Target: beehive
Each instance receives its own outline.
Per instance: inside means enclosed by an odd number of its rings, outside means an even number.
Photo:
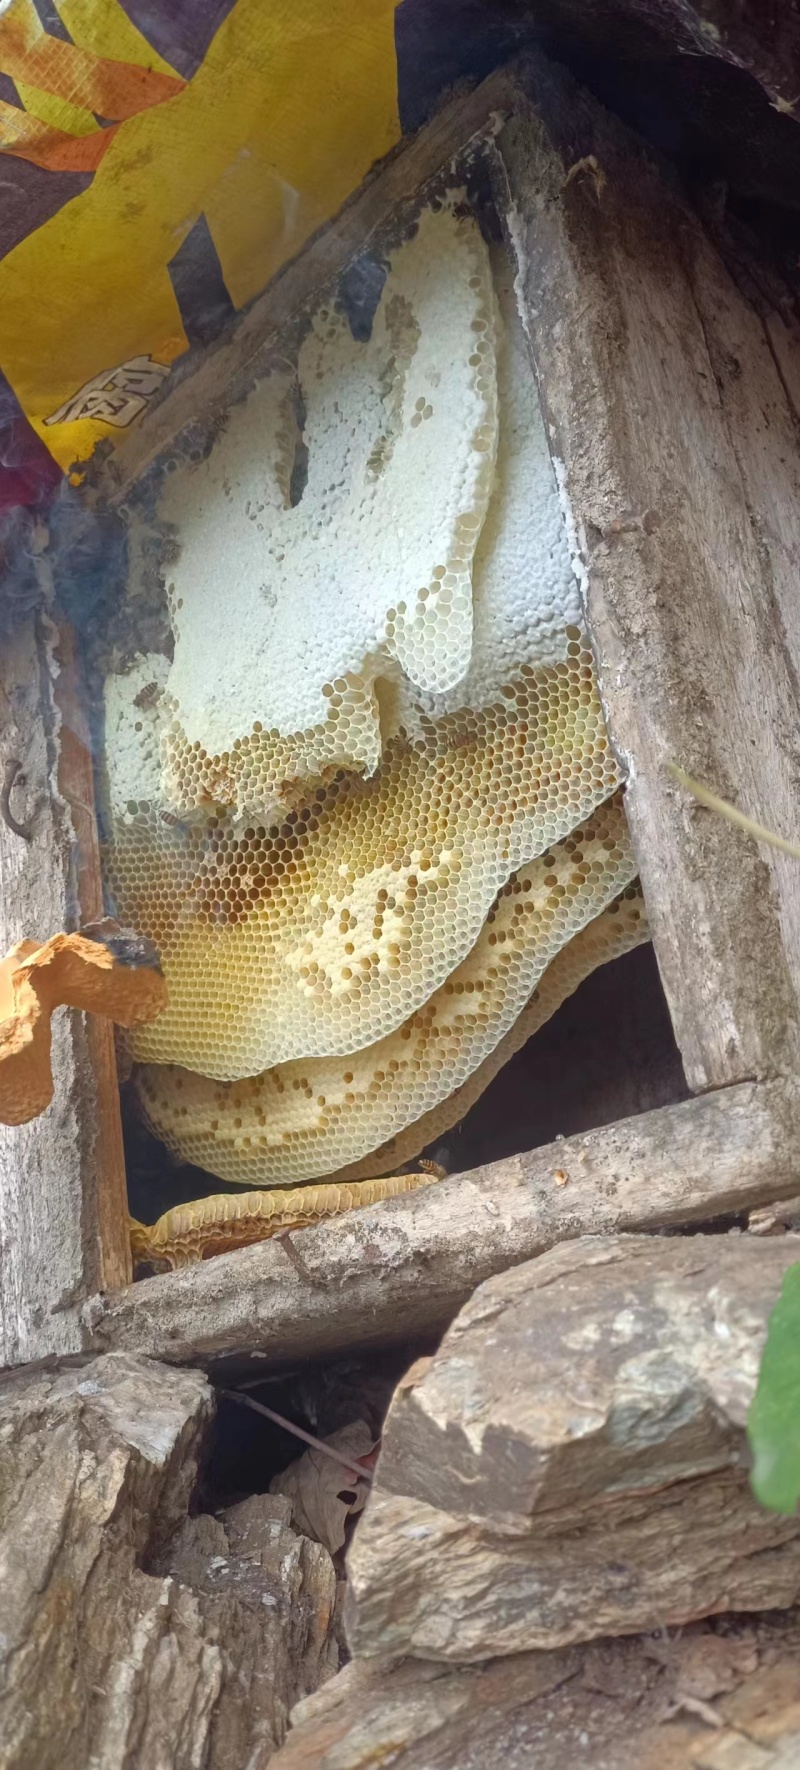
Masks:
[[[502,888],[468,957],[396,1032],[344,1058],[306,1058],[277,1066],[249,1080],[225,1084],[166,1065],[143,1066],[136,1075],[139,1096],[152,1128],[179,1157],[227,1180],[251,1187],[288,1184],[325,1175],[368,1154],[442,1103],[466,1082],[513,1027],[550,961],[633,878],[636,869],[619,794],[592,814],[583,826],[521,870]]]
[[[242,822],[236,808],[257,794],[250,775],[217,776],[215,790],[231,802],[204,820],[179,821],[169,797],[172,706],[164,659],[145,659],[109,686],[107,759],[114,838],[107,869],[118,912],[146,930],[159,946],[170,986],[170,1009],[135,1048],[142,1061],[174,1062],[221,1080],[236,1079],[298,1057],[347,1054],[392,1032],[436,990],[473,945],[495,895],[512,871],[568,832],[615,788],[620,773],[609,750],[542,421],[534,394],[506,258],[494,249],[490,256],[498,310],[495,328],[500,437],[488,513],[473,559],[475,630],[471,656],[457,686],[434,694],[400,673],[379,679],[381,764],[368,782],[349,772],[311,792],[305,779],[283,782],[298,804],[280,829]],[[446,236],[464,282],[483,246],[469,235],[466,264],[462,228],[447,211],[422,225],[417,240]],[[348,361],[358,389],[372,380],[357,360],[369,347],[350,340]],[[227,534],[228,504],[221,492],[198,521],[201,540],[215,509]],[[184,566],[198,557],[188,506],[182,520]],[[325,532],[334,577],[342,542],[338,522]],[[216,620],[207,629],[222,677],[227,667]],[[457,646],[460,624],[441,619],[448,591],[437,620],[444,640]],[[346,689],[335,696],[344,725],[354,708]],[[153,754],[160,748],[166,763],[161,783],[153,784]],[[326,337],[314,347],[325,388]],[[343,399],[339,344],[332,389]],[[267,692],[255,666],[248,692]],[[130,796],[138,772],[150,795]],[[441,277],[440,255],[428,269]],[[450,261],[442,287],[451,289]]]
[[[607,804],[622,778],[607,737],[556,485],[505,254],[484,244],[474,223],[448,205],[422,213],[416,235],[393,253],[369,340],[354,338],[335,302],[322,304],[300,349],[296,382],[288,360],[237,409],[206,460],[169,477],[158,510],[176,545],[168,588],[176,661],[144,655],[106,691],[107,881],[115,911],[156,942],[169,985],[169,1007],[156,1024],[133,1035],[140,1096],[153,1127],[181,1157],[248,1186],[277,1185],[339,1171],[368,1171],[370,1150],[403,1146],[490,1066],[549,964],[634,874],[620,803]],[[305,487],[296,481],[298,409],[309,454]],[[599,933],[584,959],[605,949]]]

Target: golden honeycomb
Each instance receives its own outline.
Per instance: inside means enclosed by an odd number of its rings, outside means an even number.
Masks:
[[[330,1181],[345,1184],[391,1172],[411,1160],[462,1120],[500,1071],[593,971],[650,939],[643,897],[638,881],[627,887],[612,903],[569,941],[550,963],[512,1027],[466,1081],[445,1100],[365,1157],[346,1165],[327,1177]]]
[[[622,776],[607,739],[588,641],[577,625],[565,629],[563,661],[542,670],[527,666],[491,705],[423,721],[420,736],[391,740],[379,771],[368,781],[349,775],[317,789],[276,831],[256,824],[243,827],[222,813],[201,824],[180,822],[172,811],[150,800],[112,805],[112,837],[104,862],[114,914],[152,939],[160,952],[170,1004],[158,1021],[134,1034],[131,1051],[141,1062],[175,1063],[221,1081],[242,1078],[294,1059],[350,1054],[393,1032],[430,998],[474,945],[496,895],[513,873],[567,835],[615,790]]]
[[[251,1187],[287,1184],[323,1176],[367,1155],[437,1108],[466,1083],[512,1029],[554,956],[632,881],[636,870],[620,794],[596,809],[586,821],[509,879],[492,905],[472,949],[441,986],[393,1033],[344,1057],[307,1057],[277,1066],[245,1081],[223,1083],[164,1064],[142,1066],[135,1083],[144,1112],[153,1130],[179,1157],[229,1181]]]
[[[342,306],[328,297],[312,316],[303,342],[232,409],[204,461],[178,463],[162,484],[157,521],[172,541],[167,592],[175,659],[144,653],[105,684],[105,873],[111,909],[158,946],[170,999],[159,1021],[130,1035],[139,1097],[153,1130],[182,1158],[247,1187],[277,1186],[329,1175],[352,1179],[397,1166],[461,1116],[506,1059],[590,969],[643,936],[640,900],[629,895],[608,908],[635,873],[618,790],[622,775],[608,740],[558,492],[507,257],[486,243],[460,204],[424,210],[411,237],[393,251],[369,338],[354,337]]]

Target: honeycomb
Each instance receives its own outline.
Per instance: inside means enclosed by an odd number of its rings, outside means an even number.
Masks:
[[[351,1054],[392,1033],[438,989],[475,943],[497,893],[516,870],[566,836],[616,789],[622,775],[608,744],[587,638],[578,626],[566,628],[564,661],[540,670],[527,665],[490,706],[425,721],[413,742],[401,734],[389,743],[381,767],[369,781],[350,775],[317,789],[276,831],[219,814],[202,823],[183,822],[156,800],[132,801],[121,810],[114,757],[106,759],[112,788],[112,836],[105,858],[107,884],[116,916],[150,938],[158,948],[169,991],[169,1006],[156,1023],[133,1034],[133,1055],[143,1062],[174,1063],[221,1081],[251,1076],[293,1059]],[[145,721],[132,703],[133,743],[152,743]]]
[[[495,303],[488,251],[474,222],[447,205],[422,211],[415,235],[393,252],[369,340],[354,337],[345,313],[326,303],[315,313],[299,354],[296,379],[279,367],[234,410],[206,460],[181,465],[166,479],[157,512],[178,547],[167,590],[176,648],[167,688],[165,797],[182,814],[219,804],[269,824],[297,803],[297,784],[326,779],[338,768],[372,774],[382,756],[378,679],[404,678],[413,690],[440,695],[465,677],[472,647],[472,560],[491,492],[498,426],[495,362]],[[305,486],[297,479],[298,444],[308,450]]]
[[[345,1184],[391,1172],[417,1156],[464,1118],[499,1072],[593,971],[650,939],[644,902],[637,880],[568,942],[549,964],[517,1020],[461,1088],[366,1157],[341,1168],[327,1178],[332,1182]]]
[[[165,718],[163,697],[169,669],[168,659],[158,653],[149,653],[136,657],[125,673],[110,674],[106,680],[104,700],[105,741],[102,759],[103,786],[106,809],[112,820],[136,815],[141,805],[162,803],[163,738]]]
[[[422,1006],[391,1035],[344,1058],[301,1058],[244,1081],[222,1084],[173,1066],[146,1065],[137,1072],[135,1085],[149,1126],[179,1157],[229,1181],[252,1187],[286,1184],[325,1175],[367,1155],[440,1106],[471,1077],[510,1032],[554,956],[633,879],[636,869],[619,794],[572,832],[510,878],[491,907],[472,950]]]
[[[620,770],[608,742],[554,475],[507,262],[453,206],[424,212],[414,237],[392,254],[369,339],[353,337],[345,313],[329,301],[313,316],[294,371],[287,358],[234,409],[206,459],[166,476],[158,516],[175,542],[168,593],[175,662],[149,653],[106,683],[105,876],[113,911],[158,946],[170,995],[166,1011],[130,1038],[140,1102],[153,1129],[180,1156],[245,1187],[276,1186],[332,1174],[350,1179],[397,1165],[465,1112],[502,1063],[588,970],[642,934],[633,899],[607,909],[635,872],[619,797]]]
[[[519,315],[510,264],[506,252],[491,247],[490,258],[498,311],[496,351],[499,424],[497,456],[489,506],[473,559],[473,639],[469,668],[463,680],[445,694],[423,694],[404,679],[383,685],[383,730],[405,729],[412,734],[418,729],[420,710],[435,718],[464,707],[477,708],[491,703],[524,664],[539,666],[557,663],[566,656],[566,628],[581,621],[580,597],[567,542],[566,528],[540,407],[534,395],[527,343]]]

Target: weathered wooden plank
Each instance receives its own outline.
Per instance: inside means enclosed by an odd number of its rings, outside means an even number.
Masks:
[[[95,1068],[96,1052],[84,1016],[62,1009],[53,1018],[54,1101],[43,1116],[21,1127],[0,1127],[0,1362],[17,1363],[49,1353],[75,1350],[78,1343],[73,1307],[106,1285],[123,1281],[126,1269],[119,1256],[122,1225],[107,1225],[109,1261],[103,1248],[100,1201],[105,1192],[109,1148],[106,1133],[118,1108],[108,1066]],[[0,823],[0,953],[23,937],[46,938],[55,931],[77,927],[81,919],[76,831],[65,792],[85,802],[84,832],[93,825],[90,784],[80,785],[74,768],[60,771],[62,715],[56,702],[58,631],[46,615],[29,615],[18,622],[0,647],[0,725],[3,763],[14,757],[22,764],[27,785],[15,795],[16,816],[30,823],[33,839],[28,843]],[[64,705],[75,708],[76,696],[64,683]],[[84,848],[79,861],[84,870],[92,861]]]
[[[128,1222],[126,1177],[113,1025],[106,1017],[89,1014],[85,1025],[87,1048],[97,1106],[91,1185],[96,1213],[102,1290],[116,1288],[132,1281],[132,1266]],[[74,636],[65,623],[59,629],[57,652],[60,668],[54,691],[60,717],[58,775],[59,790],[68,805],[74,833],[75,883],[81,924],[88,924],[104,916],[98,831],[95,808],[94,777],[88,723]]]
[[[296,1233],[292,1238],[303,1267],[299,1270],[279,1243],[269,1242],[171,1274],[142,1281],[116,1296],[89,1301],[82,1313],[85,1349],[134,1351],[181,1363],[255,1351],[274,1365],[356,1348],[390,1344],[440,1333],[481,1281],[575,1236],[696,1224],[796,1193],[800,1176],[800,1088],[784,1082],[746,1084],[646,1114],[448,1179],[430,1189]]]
[[[765,333],[677,190],[636,141],[568,79],[538,64],[525,66],[526,103],[520,103],[498,139],[514,246],[542,398],[585,570],[588,605],[612,735],[631,772],[628,806],[660,966],[690,1084],[698,1089],[793,1068],[800,1054],[800,871],[696,806],[670,782],[665,765],[672,758],[777,831],[797,834],[800,638],[794,589],[800,530],[793,414],[773,362],[769,383],[773,417],[765,421]],[[725,356],[738,359],[721,396],[716,373]]]

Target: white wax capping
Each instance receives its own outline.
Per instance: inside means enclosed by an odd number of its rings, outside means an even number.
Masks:
[[[495,315],[488,253],[475,223],[445,208],[423,212],[414,237],[394,252],[368,342],[355,340],[344,314],[329,306],[318,310],[300,352],[296,391],[289,372],[272,374],[235,410],[204,462],[179,467],[167,480],[159,504],[159,519],[174,526],[179,551],[168,578],[176,652],[168,686],[173,716],[170,787],[191,801],[191,745],[229,768],[217,773],[224,791],[234,747],[263,733],[262,751],[277,739],[293,740],[277,771],[312,777],[330,763],[373,770],[382,753],[374,679],[400,668],[419,692],[443,693],[466,675],[472,640],[472,560],[487,508],[496,450]],[[247,784],[235,783],[227,800],[247,810],[268,808],[275,781],[267,780],[260,807],[257,756]],[[303,411],[308,480],[294,505],[289,495],[297,448],[296,409]],[[337,714],[335,743],[330,742],[331,713]],[[350,703],[330,703],[350,689]]]
[[[498,347],[498,394],[501,417],[494,489],[473,564],[474,631],[471,664],[465,680],[465,705],[486,705],[523,665],[544,666],[557,663],[566,656],[566,627],[583,624],[580,597],[570,558],[562,510],[524,333],[517,307],[510,267],[504,253],[492,254],[501,323]]]
[[[571,561],[559,495],[507,254],[493,247],[491,261],[498,311],[496,354],[499,424],[496,466],[488,510],[473,559],[473,642],[469,667],[463,678],[445,694],[419,694],[409,682],[396,681],[386,698],[389,714],[383,729],[417,729],[419,712],[435,717],[467,706],[476,709],[490,704],[523,666],[541,667],[556,664],[566,656],[568,627],[582,625],[580,594]]]
[[[162,735],[164,726],[163,694],[170,667],[166,657],[158,653],[138,655],[125,674],[110,675],[105,682],[105,739],[104,758],[108,807],[115,817],[130,815],[144,802],[154,806],[161,802]]]

